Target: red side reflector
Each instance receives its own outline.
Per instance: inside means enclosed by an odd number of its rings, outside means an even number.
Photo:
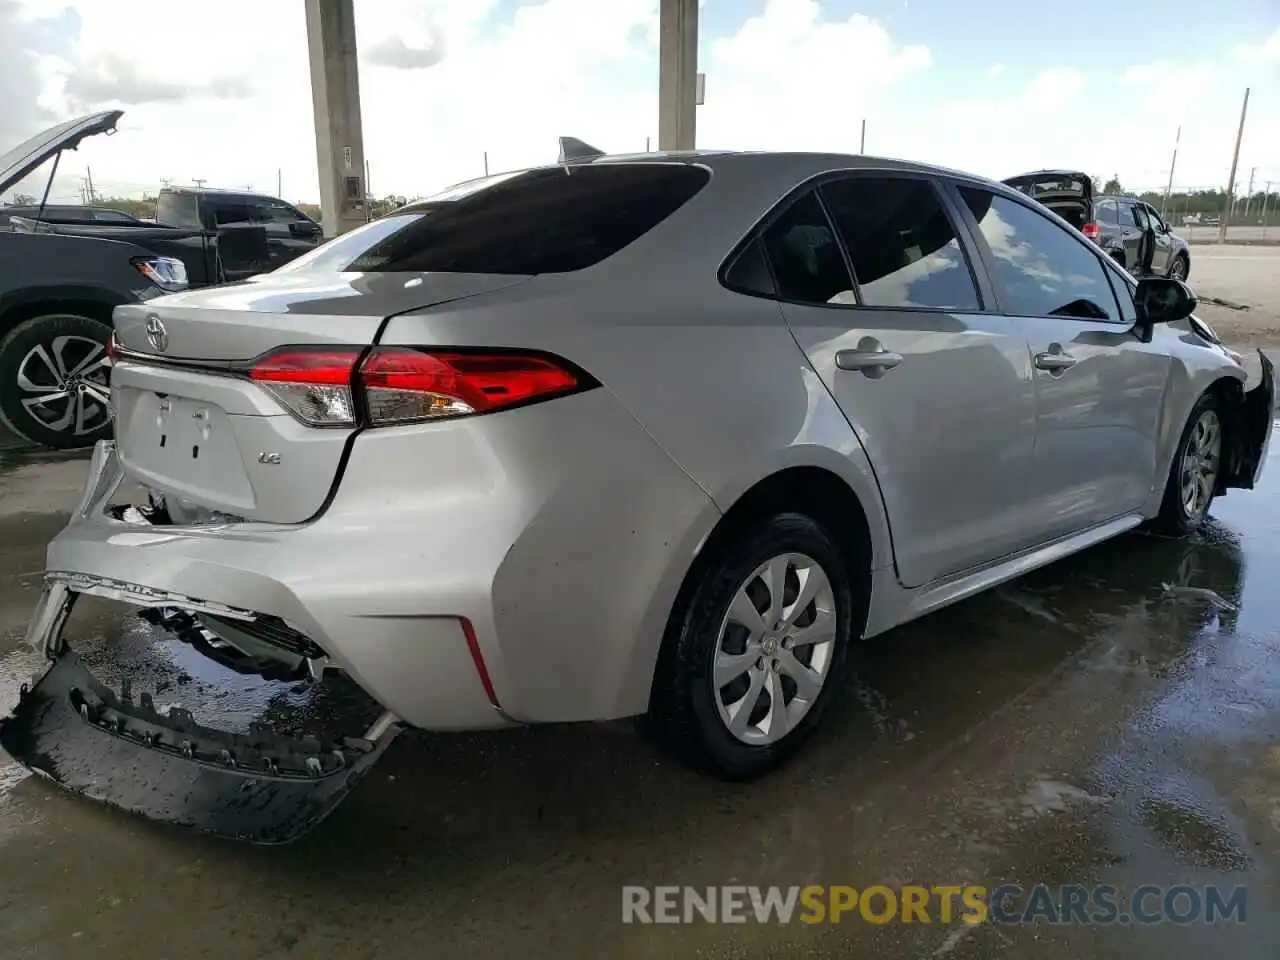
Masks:
[[[462,629],[474,664],[487,697],[493,706],[500,707],[493,684],[484,661],[473,625],[467,618],[459,618]]]
[[[1082,233],[1088,238],[1096,241],[1099,236],[1099,228],[1097,223],[1092,221],[1084,224],[1082,228]]]

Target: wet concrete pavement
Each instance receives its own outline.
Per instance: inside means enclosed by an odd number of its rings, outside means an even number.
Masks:
[[[1124,537],[865,644],[850,695],[797,763],[753,786],[711,782],[659,756],[627,724],[533,729],[492,735],[402,736],[355,794],[312,835],[284,849],[245,847],[156,826],[60,793],[0,758],[0,950],[5,958],[327,957],[999,957],[1026,958],[1275,957],[1280,929],[1280,455],[1278,442],[1262,489],[1221,499],[1209,530],[1185,543],[1138,534]],[[869,924],[854,915],[839,925],[622,925],[621,885],[984,884],[1113,884],[1123,892],[1144,883],[1247,886],[1247,922],[1216,926],[998,926]],[[78,495],[83,462],[0,463],[0,712],[37,662],[18,640],[38,588],[42,548]],[[171,662],[151,678],[185,703],[246,714],[269,703],[248,680],[224,694],[199,658],[104,605],[77,616],[71,634],[90,655],[136,657],[164,649]],[[1163,584],[1213,590],[1223,604],[1191,591],[1165,592]]]

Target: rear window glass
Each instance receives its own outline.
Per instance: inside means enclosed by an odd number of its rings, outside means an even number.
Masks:
[[[178,227],[200,227],[198,198],[192,194],[169,192],[162,191],[157,198],[156,221],[161,224]]]
[[[492,177],[398,211],[383,228],[366,229],[359,244],[348,241],[339,257],[325,247],[297,269],[324,267],[340,271],[377,272],[442,272],[499,274],[541,274],[577,271],[602,261],[645,234],[695,195],[710,179],[705,168],[681,164],[642,163],[638,164],[600,164],[542,169]]]

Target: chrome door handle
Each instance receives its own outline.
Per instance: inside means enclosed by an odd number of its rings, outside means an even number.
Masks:
[[[1047,352],[1036,354],[1035,359],[1035,367],[1040,370],[1052,372],[1061,372],[1075,365],[1078,360],[1066,354]]]
[[[897,366],[904,360],[903,356],[899,353],[888,351],[846,349],[838,351],[835,356],[836,365],[838,369],[847,371],[880,372]]]

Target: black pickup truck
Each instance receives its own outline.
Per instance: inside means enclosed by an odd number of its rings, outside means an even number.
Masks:
[[[166,188],[158,196],[156,222],[132,219],[110,223],[63,208],[45,218],[45,203],[13,210],[0,234],[0,424],[30,442],[59,449],[88,446],[111,433],[107,386],[106,348],[114,306],[196,286],[232,282],[274,269],[323,241],[320,226],[293,207],[277,198],[245,192]],[[0,156],[0,196],[51,161],[45,196],[64,151],[75,149],[84,138],[114,131],[123,111],[112,110],[60,124]]]

